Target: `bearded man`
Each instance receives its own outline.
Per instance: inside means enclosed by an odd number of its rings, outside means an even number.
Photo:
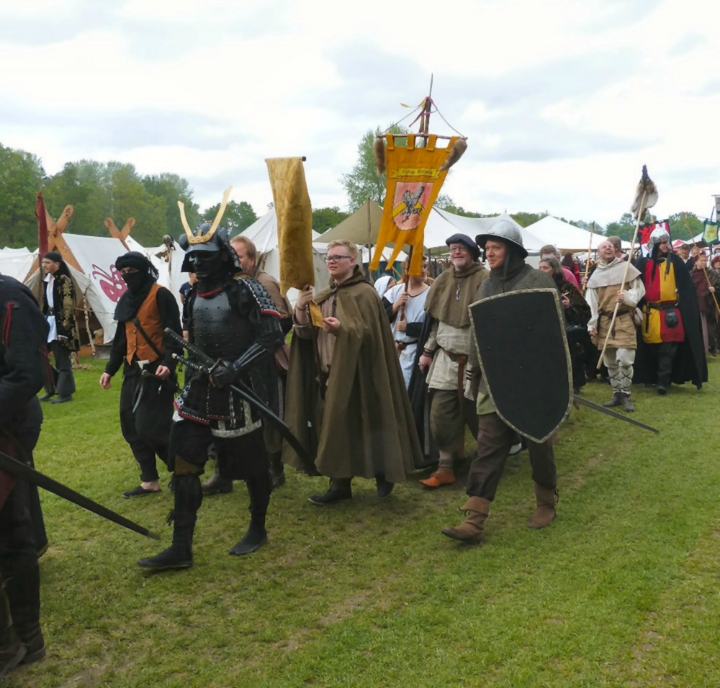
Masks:
[[[271,487],[260,412],[232,388],[237,384],[245,386],[266,403],[272,384],[272,356],[284,341],[277,311],[264,288],[254,280],[238,277],[241,269],[236,253],[229,244],[227,231],[217,220],[211,225],[205,222],[192,233],[188,226],[178,242],[186,252],[182,270],[197,274],[196,291],[188,296],[188,339],[207,356],[218,362],[208,370],[204,368],[186,377],[186,383],[178,399],[170,439],[169,463],[174,473],[175,507],[170,517],[174,522],[172,546],[153,557],[138,561],[140,567],[156,571],[193,566],[192,539],[203,494],[199,477],[208,459],[208,448],[214,442],[221,476],[226,478],[245,480],[250,498],[250,525],[245,535],[230,551],[231,555],[246,555],[256,551],[268,541],[265,520],[270,499]],[[204,366],[204,362],[191,353],[190,360],[196,366]]]
[[[622,406],[623,410],[630,412],[635,410],[631,397],[631,388],[634,371],[633,366],[637,344],[637,332],[633,317],[634,310],[646,292],[638,269],[618,257],[611,241],[605,240],[598,247],[598,263],[587,284],[586,299],[591,308],[591,316],[587,326],[589,334],[601,351],[607,342],[603,361],[608,370],[613,395],[613,399],[603,405],[607,407]],[[617,314],[611,331],[610,326],[616,304],[618,304]]]
[[[464,542],[475,543],[482,541],[485,523],[516,434],[500,417],[482,378],[477,386],[478,439],[478,453],[471,465],[466,488],[468,499],[462,509],[467,514],[460,526],[442,529],[442,533],[450,538]],[[491,275],[480,286],[475,301],[509,292],[536,289],[557,289],[550,276],[525,264],[526,253],[521,234],[510,222],[499,220],[486,232],[476,237],[477,242],[484,251]],[[552,439],[539,443],[527,440],[536,500],[536,511],[527,523],[529,527],[537,529],[547,527],[555,517],[556,489],[557,479]],[[474,346],[466,387],[466,396],[474,396],[470,389],[481,373],[476,350]]]
[[[387,316],[377,291],[366,281],[359,265],[357,246],[347,241],[335,241],[328,244],[326,260],[332,281],[330,288],[319,291],[314,299],[322,314],[322,327],[316,327],[311,320],[310,307],[314,292],[309,286],[301,291],[294,309],[295,335],[292,342],[288,384],[286,422],[302,443],[315,449],[317,470],[331,479],[327,492],[309,496],[310,501],[317,505],[330,505],[352,497],[351,482],[354,477],[375,478],[378,497],[386,497],[422,457],[411,408]],[[297,456],[286,443],[286,463],[302,468]]]
[[[164,331],[169,328],[178,334],[182,334],[178,305],[172,292],[156,283],[158,272],[147,257],[140,252],[132,251],[117,258],[115,265],[127,286],[127,291],[121,296],[114,314],[117,325],[110,356],[99,382],[102,389],[110,389],[112,377],[123,367],[123,379],[120,397],[120,421],[122,434],[129,446],[140,469],[140,486],[123,493],[123,497],[129,498],[161,493],[156,463],[156,455],[167,466],[167,452],[173,412],[173,402],[176,385],[174,353],[181,353],[182,349]]]
[[[440,274],[428,292],[425,309],[433,321],[419,364],[421,371],[428,370],[427,382],[431,395],[430,426],[440,456],[437,470],[428,478],[420,481],[427,488],[435,489],[455,482],[453,461],[455,452],[464,455],[465,425],[477,436],[477,417],[473,402],[464,398],[463,389],[466,365],[473,346],[468,306],[475,301],[478,290],[488,274],[479,261],[480,252],[476,243],[468,235],[456,234],[446,239],[453,267]]]
[[[641,258],[637,263],[645,288],[645,299],[643,303],[642,344],[635,367],[635,382],[655,383],[658,395],[666,395],[672,382],[680,384],[690,380],[699,390],[708,378],[707,362],[703,345],[700,317],[696,291],[689,270],[681,257],[673,253],[668,232],[660,227],[651,232],[650,240],[652,247],[650,256]]]

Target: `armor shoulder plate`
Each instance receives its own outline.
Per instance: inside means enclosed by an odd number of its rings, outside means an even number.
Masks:
[[[257,305],[261,314],[282,318],[266,289],[255,279],[242,277],[237,279],[248,291]]]

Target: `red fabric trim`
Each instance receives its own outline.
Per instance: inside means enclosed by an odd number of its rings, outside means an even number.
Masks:
[[[270,315],[281,319],[281,315],[278,311],[266,309],[261,309],[261,314],[266,315]]]
[[[213,296],[222,292],[224,288],[225,287],[220,287],[216,289],[209,292],[202,293],[198,292],[197,296],[201,298],[207,298],[211,296]]]
[[[6,307],[5,319],[4,320],[2,334],[2,342],[6,347],[9,346],[9,338],[11,322],[13,303],[8,303]]]

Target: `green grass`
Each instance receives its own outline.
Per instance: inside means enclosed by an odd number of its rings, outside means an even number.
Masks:
[[[72,405],[45,406],[46,418],[35,460],[39,469],[163,535],[161,544],[120,529],[49,494],[42,494],[51,547],[41,561],[44,627],[49,655],[41,663],[14,671],[5,682],[11,686],[342,686],[476,687],[720,686],[718,644],[720,536],[720,474],[715,425],[720,394],[717,386],[676,388],[664,399],[643,388],[635,390],[636,418],[663,429],[658,437],[582,408],[562,427],[556,448],[561,497],[558,518],[548,530],[530,531],[524,524],[534,508],[527,452],[510,460],[487,523],[487,543],[477,547],[461,546],[441,536],[441,527],[459,522],[464,495],[462,484],[430,494],[413,481],[397,487],[390,499],[379,502],[369,481],[356,480],[354,500],[329,508],[313,507],[305,497],[326,487],[324,481],[289,472],[287,485],[273,495],[269,516],[270,544],[248,558],[229,557],[226,551],[241,537],[247,524],[247,495],[241,482],[233,494],[205,499],[196,532],[195,566],[187,571],[146,576],[136,567],[136,559],[158,552],[171,538],[163,522],[171,506],[171,494],[134,500],[122,500],[121,491],[137,485],[137,470],[118,429],[119,378],[108,393],[97,386],[102,364],[90,361],[92,369],[77,371],[78,392]],[[609,387],[594,383],[585,387],[585,396],[600,403],[608,398]],[[710,362],[711,378],[718,379],[720,365]]]

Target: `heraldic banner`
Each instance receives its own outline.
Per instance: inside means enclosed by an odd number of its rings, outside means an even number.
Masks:
[[[385,200],[377,245],[370,269],[377,271],[383,250],[388,243],[394,243],[394,250],[389,263],[393,263],[404,244],[410,245],[413,249],[409,271],[409,275],[420,275],[422,271],[424,228],[429,214],[438,196],[448,170],[439,171],[459,137],[451,137],[447,148],[437,148],[437,136],[408,134],[404,135],[386,134],[386,150],[385,154],[387,179]],[[407,146],[396,146],[396,139],[407,139]],[[419,138],[427,139],[425,146],[419,148],[416,144]]]
[[[704,222],[703,240],[708,246],[720,243],[720,239],[718,235],[720,223],[706,220]]]
[[[284,296],[291,287],[301,289],[306,285],[314,285],[314,274],[312,252],[312,211],[301,157],[293,158],[276,158],[266,159],[272,189],[277,222],[279,257],[279,277],[281,292]]]
[[[656,229],[662,229],[666,231],[671,238],[671,234],[669,220],[665,220],[656,222],[640,225],[638,235],[638,241],[640,245],[641,256],[649,256],[652,251],[652,245],[650,241],[651,233]]]

